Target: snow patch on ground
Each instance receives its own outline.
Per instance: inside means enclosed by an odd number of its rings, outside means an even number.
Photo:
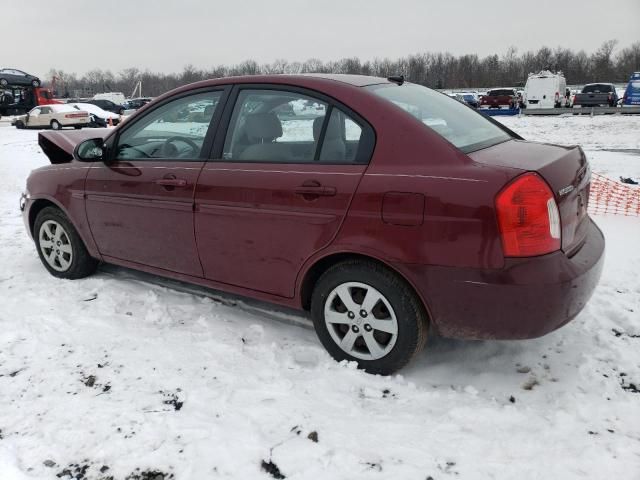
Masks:
[[[24,229],[17,202],[29,171],[48,162],[37,146],[37,132],[0,127],[0,362],[0,480],[72,478],[135,480],[144,479],[267,478],[414,478],[418,479],[627,478],[640,470],[640,288],[639,218],[596,217],[607,238],[607,258],[602,280],[587,308],[568,326],[537,340],[466,342],[431,338],[424,354],[399,375],[384,378],[363,373],[350,364],[337,364],[324,352],[310,327],[274,321],[268,316],[207,297],[180,292],[115,271],[103,271],[83,281],[59,281],[46,273]],[[638,156],[604,151],[599,147],[638,148],[638,119],[625,117],[550,119],[509,118],[510,126],[528,139],[548,141],[557,136],[588,145],[594,171],[612,176],[631,175],[637,167]],[[594,120],[607,132],[591,127]]]

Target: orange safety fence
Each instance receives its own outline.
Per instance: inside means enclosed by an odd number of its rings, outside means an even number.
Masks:
[[[627,185],[598,174],[592,173],[588,209],[591,214],[609,214],[631,216],[640,216],[640,186]]]

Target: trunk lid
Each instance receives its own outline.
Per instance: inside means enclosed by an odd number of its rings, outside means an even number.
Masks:
[[[513,178],[527,171],[536,172],[544,178],[553,192],[559,210],[562,230],[562,250],[570,256],[577,251],[585,240],[588,224],[587,210],[591,172],[585,156],[581,148],[577,146],[566,147],[555,145],[517,140],[512,140],[469,154],[470,158],[477,163],[513,169]]]

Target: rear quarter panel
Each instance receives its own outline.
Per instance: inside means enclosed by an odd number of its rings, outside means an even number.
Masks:
[[[494,197],[498,189],[517,173],[516,169],[491,167],[477,164],[433,131],[400,109],[386,104],[374,105],[379,99],[371,97],[369,110],[361,112],[372,124],[376,131],[377,141],[372,160],[361,181],[341,230],[326,253],[344,251],[361,252],[390,263],[498,268],[503,265],[502,250],[494,210]],[[383,205],[388,194],[394,194],[394,198],[401,198],[406,197],[410,218],[390,222],[383,219]],[[416,195],[424,199],[421,210]],[[394,205],[400,212],[403,205]]]

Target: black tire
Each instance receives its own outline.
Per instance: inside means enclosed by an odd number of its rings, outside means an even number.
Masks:
[[[21,121],[17,121],[15,126],[16,126],[17,129],[23,129],[25,128],[25,124]]]
[[[78,279],[86,277],[92,274],[96,271],[99,262],[90,256],[82,240],[73,226],[64,214],[57,207],[46,207],[39,212],[34,223],[33,235],[39,257],[47,270],[55,277],[67,279]],[[40,232],[42,225],[49,221],[52,221],[58,224],[63,228],[72,251],[70,264],[68,268],[62,271],[54,269],[44,257],[47,248],[41,248]]]
[[[383,266],[370,261],[355,259],[335,265],[327,270],[316,283],[311,300],[311,313],[317,335],[326,350],[338,361],[347,360],[357,362],[359,368],[373,374],[390,375],[405,366],[423,349],[427,338],[428,325],[427,314],[421,302],[410,285],[399,276]],[[348,282],[356,282],[365,284],[378,291],[391,306],[397,321],[397,332],[395,343],[385,355],[380,358],[368,360],[354,357],[341,348],[332,337],[329,328],[345,328],[347,333],[354,326],[336,325],[328,327],[325,321],[325,304],[334,290],[339,286]],[[364,339],[361,335],[356,342],[360,341],[364,346]],[[368,327],[359,323],[364,330]],[[358,304],[353,296],[352,301]],[[365,334],[361,330],[360,335]]]
[[[40,81],[35,79],[33,81],[32,79],[31,85],[35,88],[39,87],[40,85]]]
[[[55,120],[51,120],[50,125],[51,129],[55,130],[59,130],[62,129],[62,126],[57,120],[53,119]]]

